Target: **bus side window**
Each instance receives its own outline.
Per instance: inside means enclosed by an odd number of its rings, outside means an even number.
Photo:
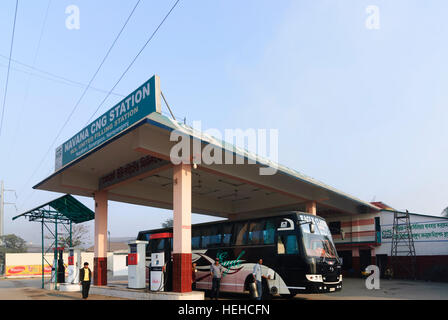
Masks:
[[[247,236],[248,222],[242,223],[236,223],[235,226],[235,245],[246,245],[247,243]]]
[[[282,236],[279,235],[278,237],[277,246],[277,253],[280,254],[285,254],[285,246],[282,239]]]
[[[299,253],[297,239],[295,235],[293,234],[289,234],[291,235],[279,235],[278,238],[277,246],[278,254],[297,254]]]
[[[214,247],[218,247],[221,246],[222,236],[222,227],[223,226],[219,225],[215,228],[214,229],[214,235],[212,239],[212,244]]]
[[[217,247],[221,245],[221,241],[222,235],[220,234],[215,234],[211,236],[210,247]]]
[[[265,229],[263,232],[264,244],[274,244],[275,238],[274,239],[275,233],[275,227],[276,225],[274,220],[272,219],[268,220],[267,220]]]
[[[198,248],[202,249],[206,248],[206,244],[207,245],[204,241],[203,236],[204,232],[204,228],[202,226],[198,231],[197,235],[199,236],[200,240],[200,247]]]
[[[232,224],[224,224],[222,227],[222,245],[225,246],[227,245],[228,247],[231,243],[232,229]]]
[[[286,253],[289,254],[298,254],[298,245],[296,235],[289,235],[287,236],[286,245]]]
[[[263,244],[264,240],[263,234],[264,232],[264,228],[265,224],[264,221],[254,221],[256,222],[251,222],[249,228],[248,243],[254,245]]]
[[[219,246],[221,242],[221,235],[218,231],[218,226],[211,226],[213,227],[204,228],[202,234],[201,238],[202,244],[202,248],[207,248]]]
[[[192,237],[192,243],[191,241],[192,248],[193,250],[201,248],[200,247],[200,237],[198,236],[194,237]]]
[[[191,245],[192,243],[192,248],[193,250],[198,249],[200,249],[200,230],[196,228],[195,227],[192,231],[192,240]]]
[[[157,251],[165,251],[165,239],[159,239],[158,243],[157,244]]]
[[[164,251],[165,249],[164,244],[165,246],[164,240],[166,239],[152,239],[150,243],[150,247],[152,252],[157,252]]]
[[[145,249],[146,255],[146,260],[149,261],[150,261],[151,253],[151,248],[152,248],[151,244],[152,240],[148,240],[148,244],[147,244]],[[149,239],[149,236],[148,237]]]

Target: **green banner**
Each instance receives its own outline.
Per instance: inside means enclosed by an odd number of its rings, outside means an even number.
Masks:
[[[419,222],[411,224],[412,238],[413,236],[414,241],[430,240],[431,241],[440,240],[444,241],[448,240],[448,223],[442,220],[439,222],[434,222],[436,221],[426,223],[422,222]],[[382,227],[382,239],[392,239],[393,233],[393,227],[389,225],[386,227]],[[397,226],[398,233],[400,233],[400,236],[396,235],[395,238],[402,238],[407,239],[407,234],[405,231],[406,227],[403,223]]]
[[[160,112],[160,93],[159,78],[155,75],[117,104],[80,131],[74,136],[56,149],[55,166],[56,171],[75,160],[100,146],[130,127],[148,115],[153,112]]]

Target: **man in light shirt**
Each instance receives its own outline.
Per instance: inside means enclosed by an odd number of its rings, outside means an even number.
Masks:
[[[217,301],[219,297],[220,285],[221,279],[223,275],[223,268],[220,264],[218,258],[215,259],[215,264],[211,265],[210,268],[210,272],[212,279],[212,286],[211,299],[215,298]]]
[[[259,300],[263,299],[262,298],[262,278],[268,279],[267,278],[264,274],[263,276],[261,265],[262,267],[263,260],[260,258],[257,264],[254,265],[253,272],[253,277],[256,284],[258,296],[256,299]]]

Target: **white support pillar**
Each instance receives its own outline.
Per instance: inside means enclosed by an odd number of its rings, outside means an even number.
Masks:
[[[191,164],[180,164],[173,167],[173,291],[178,292],[191,292],[191,262],[192,258],[191,251],[191,213],[192,189]]]
[[[100,191],[95,193],[94,197],[95,199],[95,220],[94,251],[94,285],[107,286],[107,229],[108,207],[108,196],[107,191]]]

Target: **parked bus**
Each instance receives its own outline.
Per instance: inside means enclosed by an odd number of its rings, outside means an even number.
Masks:
[[[323,218],[300,212],[286,212],[279,215],[247,220],[228,220],[192,225],[192,262],[197,264],[197,289],[211,290],[212,283],[210,273],[210,265],[214,263],[215,258],[219,258],[220,263],[224,268],[224,275],[221,281],[221,292],[248,293],[250,284],[253,280],[253,268],[260,258],[263,259],[262,271],[269,279],[263,279],[263,293],[269,295],[279,295],[291,297],[299,293],[318,293],[339,291],[342,287],[341,260],[337,254],[329,228]],[[166,228],[139,232],[138,240],[148,240],[147,257],[154,253],[164,252],[166,257],[171,257],[172,245],[172,228]],[[167,284],[166,289],[171,290],[171,284]]]

